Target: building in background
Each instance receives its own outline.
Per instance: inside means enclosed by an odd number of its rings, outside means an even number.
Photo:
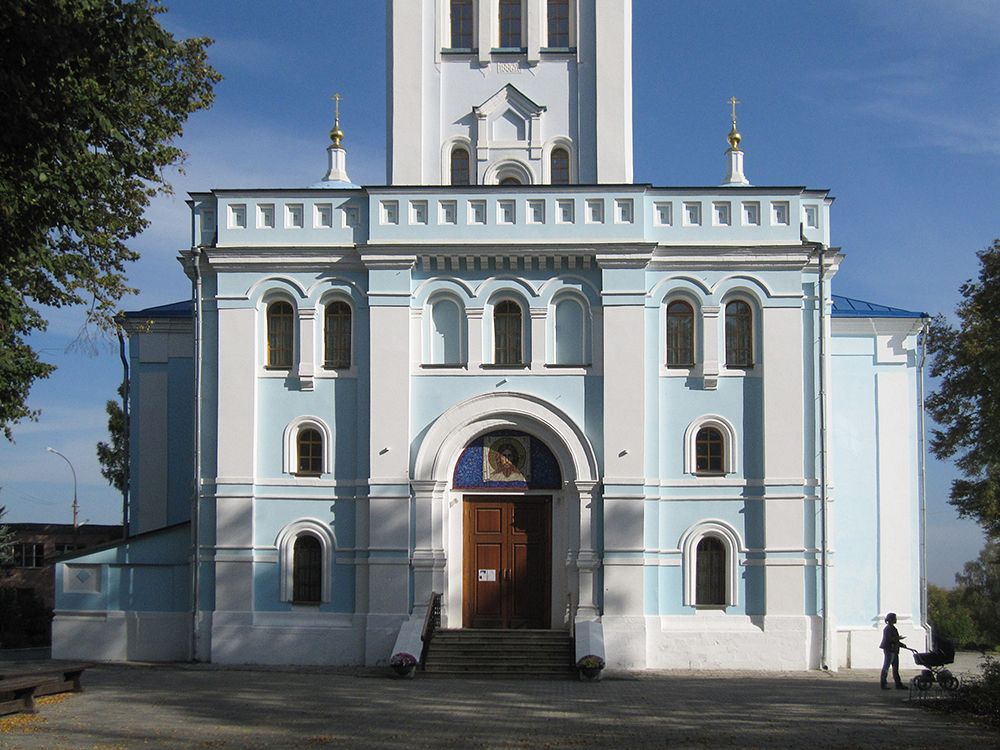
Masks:
[[[55,604],[55,561],[63,556],[122,539],[122,526],[85,524],[76,528],[69,524],[12,523],[4,525],[13,533],[12,556],[0,565],[0,647],[47,645],[50,641],[49,621]]]
[[[749,183],[733,107],[724,164],[705,164],[710,183],[698,188],[632,184],[631,3],[596,0],[389,0],[389,185],[362,187],[349,180],[339,115],[331,135],[325,180],[303,189],[221,188],[191,195],[190,247],[181,254],[194,299],[131,314],[132,539],[59,565],[54,654],[58,657],[161,660],[196,658],[221,663],[384,664],[394,652],[415,652],[431,593],[440,594],[443,628],[573,630],[578,654],[602,655],[611,667],[800,669],[878,665],[881,615],[893,609],[911,643],[924,640],[919,338],[926,316],[832,294],[843,253],[831,245],[832,198],[826,190]]]

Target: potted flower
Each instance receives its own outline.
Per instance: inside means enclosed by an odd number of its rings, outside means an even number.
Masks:
[[[600,679],[601,673],[605,666],[605,660],[599,656],[591,654],[583,657],[577,661],[576,665],[579,671],[580,679],[584,681],[596,681]]]
[[[413,655],[404,652],[400,652],[393,655],[390,660],[390,666],[398,677],[405,678],[413,678],[417,664],[417,660]]]

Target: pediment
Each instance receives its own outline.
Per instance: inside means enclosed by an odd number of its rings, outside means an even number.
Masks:
[[[534,102],[511,84],[507,84],[480,105],[473,107],[474,114],[481,119],[489,119],[498,113],[503,113],[509,110],[525,120],[540,116],[547,108]]]

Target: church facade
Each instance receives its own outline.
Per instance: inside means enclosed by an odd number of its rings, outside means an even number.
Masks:
[[[394,652],[419,653],[419,633],[432,593],[441,595],[442,628],[560,628],[575,632],[578,654],[599,654],[612,668],[807,669],[878,665],[881,617],[892,609],[910,643],[924,642],[919,336],[926,316],[833,294],[843,254],[831,244],[831,197],[826,190],[750,185],[734,111],[722,185],[683,188],[632,183],[631,3],[605,0],[390,0],[388,186],[359,186],[350,182],[339,117],[331,134],[326,179],[302,189],[216,189],[191,195],[190,246],[180,254],[193,299],[130,314],[132,486],[128,540],[59,564],[52,652],[56,658],[202,660],[219,663],[386,664]]]

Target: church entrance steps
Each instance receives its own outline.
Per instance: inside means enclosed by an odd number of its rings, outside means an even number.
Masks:
[[[549,677],[569,677],[575,675],[573,640],[567,631],[518,629],[514,630],[488,629],[436,630],[428,649],[423,669],[426,674],[447,674]]]

